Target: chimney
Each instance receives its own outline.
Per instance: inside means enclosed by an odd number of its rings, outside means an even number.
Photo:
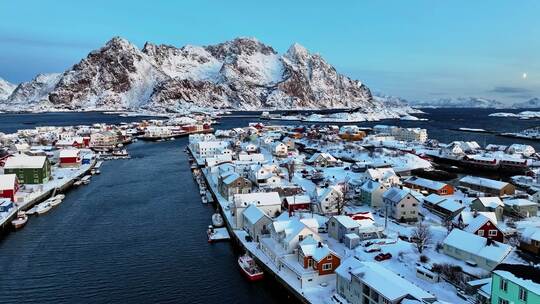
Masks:
[[[473,218],[476,218],[478,215],[478,211],[477,210],[473,210]]]
[[[316,247],[321,248],[323,247],[321,242],[318,242],[318,246]]]

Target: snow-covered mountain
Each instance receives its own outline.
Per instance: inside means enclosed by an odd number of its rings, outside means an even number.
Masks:
[[[535,97],[533,98],[528,100],[524,102],[514,103],[512,107],[512,108],[519,109],[523,109],[540,108],[540,98]]]
[[[423,107],[446,108],[507,108],[508,106],[499,101],[492,99],[472,97],[461,97],[457,98],[444,98],[436,100],[428,101],[416,101],[410,104],[416,107]]]
[[[339,73],[318,54],[313,54],[298,44],[293,44],[285,54],[279,54],[272,48],[252,38],[239,38],[215,45],[205,46],[186,46],[179,48],[172,46],[147,43],[141,50],[123,38],[115,37],[99,49],[94,51],[70,69],[61,74],[40,75],[31,81],[20,85],[6,101],[3,108],[34,109],[67,109],[100,110],[123,109],[137,110],[141,108],[156,111],[177,111],[188,108],[275,109],[291,109],[358,108],[367,113],[387,108],[381,101],[373,98],[369,89],[359,81],[351,79]]]
[[[0,100],[3,100],[7,98],[11,95],[14,90],[16,86],[13,84],[1,78],[0,79]]]

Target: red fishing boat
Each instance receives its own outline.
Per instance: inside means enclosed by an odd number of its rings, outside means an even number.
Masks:
[[[238,259],[238,263],[244,275],[251,281],[257,281],[263,279],[264,274],[262,270],[257,266],[254,259],[246,254],[247,255],[240,256]]]

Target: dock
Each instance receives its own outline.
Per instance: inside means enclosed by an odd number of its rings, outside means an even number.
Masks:
[[[209,232],[208,235],[208,242],[211,243],[215,242],[222,241],[230,240],[230,236],[228,231],[227,228],[223,227],[224,228],[212,228],[214,229],[214,233],[210,234]]]
[[[11,209],[9,215],[0,218],[0,234],[11,227],[11,222],[16,216],[18,211],[21,210],[25,211],[30,209],[35,205],[42,202],[50,197],[54,193],[62,193],[71,188],[76,181],[90,173],[98,161],[95,157],[90,164],[82,165],[81,166],[74,175],[69,178],[59,179],[46,183],[41,190],[28,194],[23,202],[16,202],[15,207]]]
[[[188,145],[189,154],[194,158],[200,169],[201,177],[205,180],[208,190],[216,203],[217,209],[224,219],[225,227],[220,229],[226,229],[234,244],[241,248],[252,256],[265,273],[265,277],[271,277],[281,284],[299,303],[320,303],[321,299],[315,297],[310,299],[302,290],[301,286],[292,282],[291,278],[289,273],[285,274],[278,266],[272,263],[258,247],[257,243],[253,242],[248,242],[245,236],[248,234],[242,230],[235,230],[232,225],[233,219],[232,215],[229,209],[229,202],[219,194],[217,187],[208,176],[207,168],[203,168],[204,164],[200,159],[196,157]],[[296,281],[296,276],[293,277]]]

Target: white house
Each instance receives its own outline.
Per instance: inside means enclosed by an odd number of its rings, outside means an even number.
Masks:
[[[255,192],[253,193],[239,194],[235,194],[233,198],[232,209],[232,215],[234,216],[235,222],[234,220],[235,227],[239,228],[243,227],[244,218],[242,215],[245,209],[249,207],[249,205],[255,205],[262,211],[270,217],[272,218],[280,214],[281,208],[281,200],[277,192]]]
[[[354,257],[350,257],[342,261],[341,265],[336,270],[337,277],[336,284],[336,292],[349,303],[390,303],[394,304],[401,303],[436,303],[436,297],[376,262],[371,262],[361,261]]]
[[[343,203],[343,193],[339,185],[335,184],[322,189],[318,189],[317,194],[318,194],[317,199],[316,206],[315,210],[323,214],[335,214],[338,210],[338,205]]]
[[[479,267],[488,271],[492,270],[506,258],[512,252],[512,246],[495,241],[458,229],[453,229],[443,242],[443,252],[447,255],[466,262],[470,264],[475,264]]]
[[[243,228],[256,242],[259,242],[261,238],[265,235],[269,234],[267,226],[273,221],[265,212],[255,205],[249,205],[249,207],[245,209],[243,213],[242,213],[244,225]]]
[[[421,197],[421,194],[404,187],[402,188],[392,187],[384,193],[383,198],[384,205],[385,205],[390,216],[397,220],[404,222],[418,221],[418,212],[419,206],[423,200]]]
[[[388,186],[377,181],[369,180],[364,183],[360,188],[360,198],[359,202],[363,204],[371,206],[373,208],[379,208],[383,206],[383,194],[388,190]]]
[[[374,168],[366,170],[364,178],[365,181],[371,180],[379,182],[387,186],[397,185],[400,184],[400,179],[395,172],[393,168]]]

